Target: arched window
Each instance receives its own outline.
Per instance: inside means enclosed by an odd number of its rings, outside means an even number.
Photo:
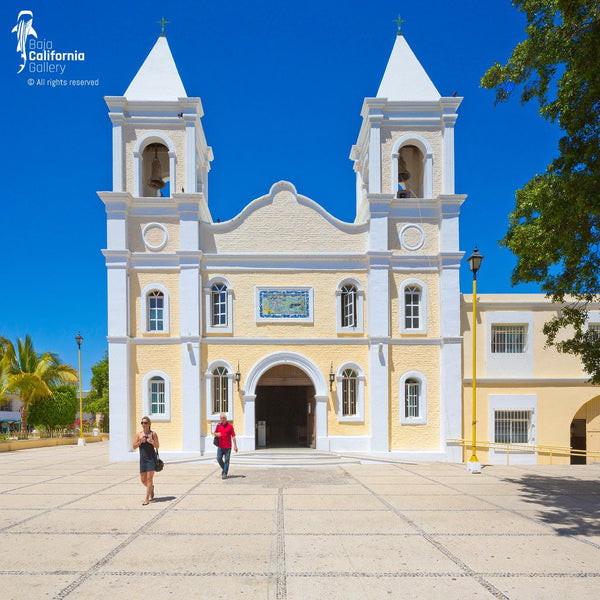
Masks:
[[[233,327],[232,319],[233,315],[233,290],[231,285],[228,280],[220,276],[217,276],[208,281],[204,287],[205,303],[205,321],[207,333],[216,333],[221,335],[225,333],[233,333]]]
[[[164,294],[158,290],[154,290],[147,295],[148,325],[149,332],[162,332],[164,329]]]
[[[165,388],[165,382],[163,378],[157,376],[150,379],[149,383],[150,411],[151,415],[164,415],[166,411]]]
[[[363,333],[364,296],[364,292],[361,283],[354,279],[339,281],[336,291],[336,329],[337,333],[349,333],[354,334],[359,333]]]
[[[427,288],[424,282],[416,279],[407,279],[402,282],[399,290],[400,312],[400,329],[401,333],[412,334],[427,334]]]
[[[433,198],[433,150],[430,143],[423,137],[417,134],[406,134],[395,140],[392,148],[391,159],[391,192],[398,198],[407,198],[411,197],[424,198]]]
[[[145,374],[142,381],[142,414],[147,414],[152,420],[163,421],[169,421],[171,417],[170,379],[167,373],[159,370],[153,370]]]
[[[227,413],[228,411],[228,373],[225,367],[220,366],[213,371],[212,384],[213,389],[212,400],[212,411],[214,415],[222,412]]]
[[[357,391],[358,373],[353,369],[344,369],[342,376],[342,416],[346,417],[351,416],[356,416],[357,412]]]
[[[341,311],[342,327],[356,327],[357,323],[357,287],[351,284],[347,284],[342,287],[341,294]]]
[[[169,317],[170,299],[168,289],[164,286],[158,283],[151,283],[143,288],[141,295],[141,329],[142,333],[164,334],[168,334],[170,330],[170,321]]]
[[[405,321],[404,326],[406,330],[415,329],[420,329],[421,294],[420,288],[414,285],[404,287],[404,301],[405,305],[404,318]]]
[[[219,326],[223,326],[227,324],[227,286],[223,283],[216,283],[211,288],[211,321],[213,327]]]
[[[425,374],[414,371],[403,374],[400,383],[399,395],[400,401],[400,422],[404,425],[418,425],[427,423],[427,384]]]

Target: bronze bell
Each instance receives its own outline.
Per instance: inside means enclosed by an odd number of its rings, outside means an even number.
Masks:
[[[148,184],[151,188],[159,190],[164,188],[166,185],[162,178],[161,173],[161,167],[160,162],[157,155],[157,148],[155,148],[155,156],[152,161],[151,170],[151,176],[150,180]]]
[[[410,172],[409,174],[404,158],[400,153],[398,161],[398,183],[406,181],[410,178]]]

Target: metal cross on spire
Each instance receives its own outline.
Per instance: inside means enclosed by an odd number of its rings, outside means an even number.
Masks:
[[[398,17],[395,21],[394,19],[393,22],[397,23],[398,30],[397,33],[398,36],[401,35],[401,26],[405,21],[401,19],[401,17],[399,14]]]
[[[165,24],[171,23],[170,22],[165,20],[163,15],[160,21],[156,22],[161,25],[161,37],[166,37],[165,32]]]

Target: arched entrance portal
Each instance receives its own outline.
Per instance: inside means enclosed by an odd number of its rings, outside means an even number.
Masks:
[[[570,430],[570,444],[573,449],[587,450],[591,452],[600,452],[600,395],[584,404],[575,415],[571,423]],[[571,456],[571,464],[586,464],[586,459],[582,456]]]
[[[283,364],[271,368],[262,375],[256,388],[255,410],[256,426],[256,447],[315,447],[315,394],[312,382],[308,375],[294,365]]]

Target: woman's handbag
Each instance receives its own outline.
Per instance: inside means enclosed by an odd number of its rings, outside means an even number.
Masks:
[[[219,437],[215,435],[213,439],[213,444],[217,447],[219,447]],[[217,428],[216,427],[215,430],[215,434],[217,430]],[[217,427],[219,427],[219,424],[217,424]]]
[[[161,458],[160,460],[159,454],[157,449],[156,452],[156,466],[155,470],[156,472],[160,472],[163,470],[164,466],[164,463]]]

